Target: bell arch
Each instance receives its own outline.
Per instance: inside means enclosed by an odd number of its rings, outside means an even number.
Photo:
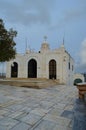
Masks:
[[[37,78],[37,64],[36,60],[32,59],[28,62],[28,78]]]
[[[18,76],[18,63],[14,62],[13,63],[11,66],[11,77],[13,77],[17,78]]]
[[[56,61],[53,59],[49,61],[49,79],[56,79]]]

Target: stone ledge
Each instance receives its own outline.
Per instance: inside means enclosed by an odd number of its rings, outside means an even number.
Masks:
[[[0,80],[0,84],[7,85],[15,86],[24,87],[32,88],[36,88],[40,89],[41,88],[52,87],[58,84],[59,83],[53,80],[41,79],[2,79],[4,80]]]

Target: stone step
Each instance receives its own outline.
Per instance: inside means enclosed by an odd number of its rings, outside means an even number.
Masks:
[[[54,80],[44,79],[25,79],[21,78],[23,79],[4,79],[0,80],[0,84],[8,85],[15,86],[23,87],[36,88],[41,88],[52,87],[56,85],[57,83],[58,85],[58,81]]]

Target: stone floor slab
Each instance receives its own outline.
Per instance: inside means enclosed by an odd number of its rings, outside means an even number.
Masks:
[[[56,108],[54,108],[50,110],[49,113],[49,114],[57,116],[60,116],[63,112],[64,110]]]
[[[14,126],[19,123],[18,121],[11,118],[2,118],[4,119],[0,120],[0,124],[2,127],[6,127],[7,129],[8,130],[12,128]]]
[[[73,116],[73,113],[69,113],[69,111],[72,111],[73,107],[74,99],[77,98],[78,92],[75,86],[70,86],[60,85],[53,87],[42,89],[36,89],[21,87],[12,86],[6,85],[1,85],[0,83],[0,130],[15,130],[19,129],[24,130],[64,130],[72,130],[72,118],[70,118],[70,115]]]
[[[33,114],[28,114],[28,115],[20,119],[22,121],[28,124],[33,126],[35,124],[41,119],[41,116],[40,116]]]
[[[48,114],[42,119],[54,122],[58,124],[58,125],[62,125],[69,126],[69,125],[71,121],[71,119],[66,118],[62,117],[49,114]]]
[[[37,108],[33,110],[29,113],[32,113],[38,115],[42,117],[46,115],[49,111],[45,109],[39,108]]]
[[[21,122],[22,123],[17,124],[16,126],[11,129],[13,130],[28,130],[32,127],[31,126]]]
[[[75,112],[66,110],[60,115],[63,117],[70,118],[68,119],[73,119],[73,115],[74,113]]]
[[[37,127],[36,127],[32,130],[53,130],[53,129],[56,125],[56,124],[50,121],[48,121],[42,120],[44,121],[40,122],[39,126],[38,124]]]

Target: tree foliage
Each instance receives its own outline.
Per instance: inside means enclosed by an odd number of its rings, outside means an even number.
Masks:
[[[2,19],[0,19],[0,62],[8,61],[13,58],[15,58],[16,50],[15,45],[16,47],[16,44],[13,39],[15,36],[16,38],[17,32],[12,29],[12,28],[8,31],[5,29],[4,24]]]

